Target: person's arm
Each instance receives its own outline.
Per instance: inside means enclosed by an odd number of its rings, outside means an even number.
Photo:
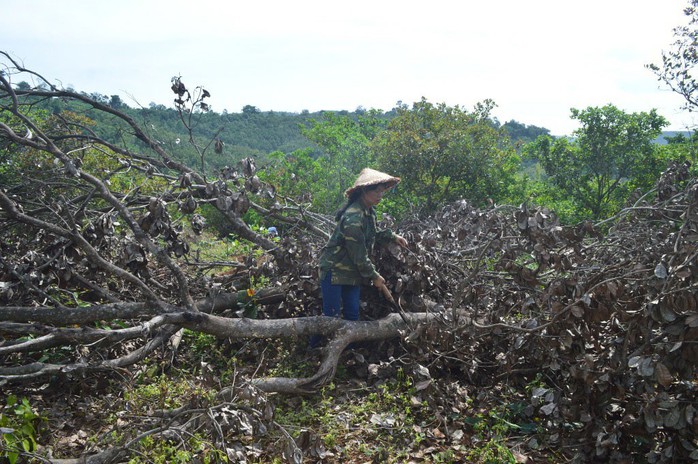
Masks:
[[[395,233],[388,229],[377,231],[376,236],[376,243],[380,245],[384,245],[388,243],[393,242],[397,243],[400,247],[407,247],[408,243],[405,238]]]
[[[397,234],[393,234],[393,239],[398,245],[402,247],[407,248],[408,244],[407,240],[403,237]]]

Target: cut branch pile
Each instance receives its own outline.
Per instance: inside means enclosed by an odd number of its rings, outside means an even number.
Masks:
[[[445,209],[427,222],[406,226],[420,250],[406,267],[395,262],[397,278],[407,289],[417,288],[442,307],[444,327],[423,329],[420,337],[406,337],[415,360],[428,365],[433,377],[456,376],[476,389],[500,390],[504,384],[518,393],[518,400],[525,405],[522,419],[533,419],[548,432],[530,439],[529,445],[568,450],[580,462],[599,460],[606,462],[672,462],[698,458],[696,401],[698,350],[698,262],[698,182],[688,178],[688,165],[671,165],[651,194],[639,199],[614,218],[595,226],[589,223],[562,228],[546,210],[526,208],[480,211],[463,202]],[[431,399],[447,411],[455,402],[436,394]]]

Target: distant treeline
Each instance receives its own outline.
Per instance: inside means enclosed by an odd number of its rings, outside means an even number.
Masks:
[[[263,158],[274,152],[291,153],[297,150],[308,150],[318,156],[323,150],[303,135],[302,128],[309,127],[313,121],[321,121],[327,111],[293,113],[289,112],[263,111],[252,105],[246,105],[237,113],[207,111],[192,115],[195,131],[194,137],[204,146],[212,140],[221,140],[223,148],[222,153],[207,153],[207,166],[214,169],[233,164],[244,157]],[[145,128],[177,158],[188,163],[197,163],[199,156],[188,143],[189,135],[183,128],[178,111],[163,105],[152,104],[147,108],[133,108],[124,103],[118,95],[108,96],[97,93],[86,94],[91,98],[128,114]],[[518,147],[534,140],[541,135],[551,135],[548,129],[511,120],[503,124],[494,118],[491,123],[496,127],[503,127]],[[369,113],[387,121],[396,116],[396,108],[386,112],[365,109],[360,107],[353,111],[332,111],[336,115],[358,118]],[[118,131],[103,134],[110,126],[102,113],[93,112],[91,116],[95,119],[95,126],[101,131],[98,135],[117,141],[124,141]],[[53,114],[70,108],[63,101],[55,99],[42,104]],[[83,113],[86,108],[79,108]]]

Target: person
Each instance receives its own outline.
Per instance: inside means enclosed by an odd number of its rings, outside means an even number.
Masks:
[[[385,192],[393,188],[400,182],[400,178],[366,167],[360,173],[352,187],[345,192],[347,199],[334,218],[338,222],[333,233],[321,252],[319,260],[319,275],[322,297],[323,316],[340,317],[354,321],[359,319],[360,295],[360,287],[363,281],[371,281],[374,286],[380,289],[385,285],[385,279],[380,275],[370,257],[375,245],[381,246],[393,242],[403,247],[407,247],[407,240],[389,229],[378,230],[376,224],[376,214],[374,208],[382,199]],[[310,348],[317,347],[322,338],[315,334],[310,340]]]

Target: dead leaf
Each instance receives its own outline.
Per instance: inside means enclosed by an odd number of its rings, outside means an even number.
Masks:
[[[655,367],[656,374],[657,380],[663,387],[668,388],[673,381],[673,377],[670,372],[668,368],[662,363],[658,362]]]

